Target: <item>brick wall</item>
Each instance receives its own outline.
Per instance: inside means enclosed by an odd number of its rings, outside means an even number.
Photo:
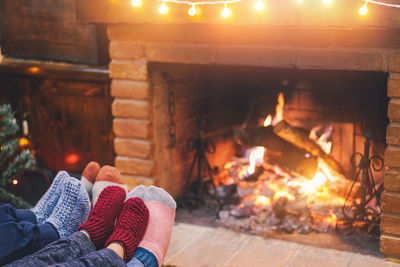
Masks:
[[[165,177],[161,172],[172,168],[165,162],[159,162],[158,154],[167,153],[161,143],[155,117],[155,102],[160,90],[151,84],[153,78],[149,72],[149,62],[220,65],[253,66],[263,67],[329,70],[377,71],[390,73],[388,95],[391,99],[388,110],[390,122],[387,132],[388,147],[385,156],[385,161],[388,169],[384,179],[385,191],[382,197],[382,225],[381,250],[384,255],[391,257],[400,257],[400,231],[398,226],[400,221],[400,140],[400,74],[395,74],[400,72],[400,42],[397,31],[383,30],[318,29],[302,28],[302,29],[250,26],[182,24],[178,25],[136,24],[109,24],[108,31],[111,59],[110,74],[113,79],[111,90],[114,98],[113,109],[114,120],[113,125],[116,137],[114,143],[116,154],[115,164],[128,179],[131,187],[138,183],[162,185],[175,195],[180,192],[170,179],[174,172]]]

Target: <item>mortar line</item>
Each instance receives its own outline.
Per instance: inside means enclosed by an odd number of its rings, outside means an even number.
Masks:
[[[225,267],[228,263],[230,263],[233,258],[237,255],[238,255],[241,250],[249,243],[251,239],[252,239],[254,238],[250,237],[244,242],[243,242],[239,249],[234,252],[231,256],[221,267]]]

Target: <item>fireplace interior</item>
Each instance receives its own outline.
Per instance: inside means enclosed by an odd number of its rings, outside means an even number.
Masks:
[[[158,160],[157,169],[163,176],[164,185],[183,197],[182,204],[191,209],[199,203],[193,200],[200,196],[206,204],[216,210],[220,221],[227,226],[240,230],[260,230],[260,224],[264,228],[290,233],[331,232],[344,217],[341,209],[345,203],[359,203],[360,186],[353,190],[350,199],[345,199],[358,169],[350,163],[352,155],[357,152],[364,153],[365,135],[368,131],[371,137],[370,155],[383,156],[386,147],[387,107],[387,74],[382,72],[323,71],[224,66],[210,66],[152,63],[149,67],[154,94],[153,105],[154,140],[158,145],[154,153]],[[275,136],[271,138],[273,124],[279,125],[284,120],[288,125],[304,133],[307,139],[324,142],[321,147],[337,165],[324,165],[311,151],[298,149],[297,143],[281,145]],[[202,120],[201,133],[212,175],[211,180],[205,167],[202,171],[200,184],[196,164],[192,172],[191,168],[195,155],[192,138],[198,138],[199,116]],[[382,184],[383,171],[371,170],[376,190]],[[380,229],[354,223],[355,229],[375,233]],[[368,204],[379,213],[379,204],[374,200]],[[341,231],[347,232],[349,225],[345,223]],[[360,162],[360,157],[353,160]]]

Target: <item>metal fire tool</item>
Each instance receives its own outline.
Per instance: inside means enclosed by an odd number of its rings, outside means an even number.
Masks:
[[[383,184],[376,185],[373,178],[372,169],[375,171],[381,171],[385,165],[382,157],[375,155],[370,157],[370,150],[372,134],[369,132],[365,132],[363,136],[365,137],[364,148],[364,154],[357,152],[351,156],[351,163],[357,169],[356,174],[353,179],[353,182],[347,195],[342,210],[345,219],[341,222],[341,226],[337,225],[337,229],[343,232],[350,233],[352,230],[352,226],[354,222],[360,222],[368,224],[371,230],[375,226],[379,226],[381,212],[380,209],[380,197],[383,190]],[[359,202],[354,201],[350,204],[347,203],[358,180],[360,183],[360,187],[358,192],[356,192],[356,197],[359,196],[360,198]],[[368,205],[375,198],[377,203],[374,208]]]
[[[198,203],[204,202],[204,198],[206,195],[210,195],[210,190],[215,191],[215,186],[213,182],[213,173],[214,171],[211,167],[207,159],[206,154],[214,154],[216,150],[215,143],[211,139],[207,138],[203,138],[202,134],[204,122],[204,118],[198,117],[196,121],[197,125],[197,138],[192,138],[187,141],[187,149],[192,152],[195,152],[193,160],[186,181],[186,197],[185,195],[186,202],[192,202],[187,204],[192,207],[197,206]],[[194,182],[191,183],[191,179],[194,169],[195,165],[197,165],[197,177]],[[215,195],[213,192],[211,195]]]

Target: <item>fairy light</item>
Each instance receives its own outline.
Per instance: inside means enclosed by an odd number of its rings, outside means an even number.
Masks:
[[[229,9],[226,2],[225,5],[225,6],[221,13],[221,15],[224,19],[225,18],[229,17],[232,13],[232,12],[230,8]]]
[[[142,5],[142,1],[140,0],[132,0],[131,3],[133,7],[138,7]]]
[[[191,5],[193,6],[188,10],[188,14],[191,16],[193,16],[197,14],[197,11],[195,5]]]
[[[159,8],[159,13],[162,14],[166,14],[168,11],[168,6],[167,8],[166,3],[167,2],[163,1],[161,6]]]
[[[255,5],[255,9],[259,11],[263,10],[264,8],[264,4],[261,0],[257,0],[256,4]]]
[[[361,16],[365,16],[368,12],[368,8],[367,5],[368,1],[366,1],[364,5],[358,10],[360,11],[358,11]]]

